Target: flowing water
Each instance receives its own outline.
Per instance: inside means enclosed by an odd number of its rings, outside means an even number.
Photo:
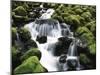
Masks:
[[[44,13],[42,14],[40,18],[35,20],[35,21],[30,23],[26,25],[25,26],[26,29],[27,27],[30,32],[33,40],[37,43],[38,47],[42,54],[42,56],[40,60],[40,63],[46,68],[47,68],[48,71],[64,71],[68,69],[67,61],[64,63],[60,63],[59,60],[60,56],[54,56],[54,55],[55,43],[59,40],[57,39],[63,36],[68,36],[70,38],[74,38],[73,35],[73,34],[69,28],[69,26],[67,24],[63,23],[61,24],[63,25],[59,24],[60,23],[56,20],[50,19],[52,14],[54,13],[54,10],[53,9],[49,9]],[[72,59],[77,59],[78,62],[77,55],[77,51],[75,42],[72,42],[69,48],[68,52],[69,53],[65,55],[68,57],[64,60],[70,60],[68,59],[74,60]],[[39,38],[40,37],[44,36],[47,37],[47,41],[45,43],[41,43],[41,44],[36,40],[38,35]],[[59,65],[63,67],[61,68],[60,66],[59,68],[57,64],[59,64]],[[62,69],[59,69],[60,68]]]

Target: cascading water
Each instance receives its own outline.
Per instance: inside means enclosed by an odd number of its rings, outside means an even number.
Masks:
[[[26,25],[25,26],[26,29],[27,27],[30,32],[33,40],[37,43],[38,47],[42,54],[42,56],[40,60],[40,63],[46,68],[47,68],[48,71],[63,71],[67,70],[67,65],[65,63],[66,63],[68,62],[63,63],[63,64],[61,64],[63,68],[59,67],[61,68],[59,70],[57,63],[58,65],[60,56],[54,56],[53,52],[55,48],[55,43],[59,40],[57,39],[63,36],[67,36],[71,38],[73,38],[73,34],[70,30],[68,26],[68,24],[67,26],[64,22],[61,26],[57,20],[50,19],[52,14],[54,13],[54,10],[52,9],[48,9],[45,13],[44,12],[40,18],[35,20],[35,21],[30,23]],[[37,37],[41,38],[42,37],[44,36],[48,38],[45,40],[48,40],[44,43],[41,43],[41,44],[37,41]],[[70,45],[69,50],[70,50],[68,54],[70,54],[74,57],[73,55],[75,50],[74,44],[72,45]],[[66,33],[67,31],[67,35]],[[71,50],[71,54],[70,52]]]

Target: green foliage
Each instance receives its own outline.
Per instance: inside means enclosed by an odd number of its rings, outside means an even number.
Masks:
[[[44,68],[40,63],[37,57],[35,56],[33,56],[27,59],[19,66],[14,70],[14,74],[22,74],[35,73],[42,72],[46,72],[46,68],[45,70]]]
[[[41,52],[36,48],[32,48],[26,52],[22,57],[21,55],[21,59],[22,61],[27,59],[32,56],[37,56],[40,61],[41,56]]]

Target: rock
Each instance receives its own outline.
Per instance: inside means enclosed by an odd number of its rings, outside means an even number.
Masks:
[[[37,48],[38,47],[35,41],[30,39],[25,43],[24,42],[24,46],[25,46],[27,50],[31,48]]]
[[[14,11],[16,15],[22,16],[26,16],[27,14],[27,12],[23,6],[20,6],[16,7],[14,10],[13,8],[13,13]]]
[[[94,21],[92,21],[88,23],[87,22],[86,27],[94,34],[92,35],[96,36],[96,22]]]
[[[65,63],[67,58],[67,54],[62,54],[59,59],[60,64],[61,63]]]
[[[92,43],[94,44],[89,45],[89,48],[90,54],[95,55],[96,55],[96,43]]]
[[[76,69],[77,65],[78,67],[78,61],[75,59],[69,59],[68,61],[67,59],[67,64],[69,68],[69,69],[73,70]]]
[[[95,43],[95,39],[92,33],[93,32],[89,32],[91,31],[86,27],[80,27],[77,29],[78,37],[80,38],[84,38],[85,42],[86,40],[88,51],[89,49],[89,53],[91,56],[92,52],[94,55],[96,50],[95,45],[96,47]]]
[[[16,39],[17,41],[17,35],[16,37],[17,29],[14,27],[11,28],[12,34],[12,43],[13,45]]]
[[[83,69],[88,69],[94,65],[91,64],[91,60],[88,58],[90,57],[86,57],[88,56],[84,54],[80,54],[80,64],[85,68]]]
[[[80,16],[84,17],[85,21],[90,21],[92,16],[90,12],[85,12]]]
[[[42,37],[37,36],[36,41],[38,41],[40,43],[46,43],[47,41],[47,37],[45,36],[40,36]]]
[[[23,27],[19,29],[18,32],[20,40],[24,43],[31,39],[31,35],[29,31],[25,28],[24,29]]]
[[[27,59],[20,65],[14,70],[14,74],[23,74],[34,73],[47,72],[47,71],[40,63],[37,57],[35,56],[33,56]]]
[[[40,61],[41,57],[41,52],[36,48],[31,48],[31,49],[26,52],[25,52],[23,56],[21,56],[21,61],[23,61],[27,59],[32,56],[37,56]]]
[[[21,54],[17,47],[13,46],[11,47],[12,59],[12,70],[16,67],[21,64],[20,58]],[[18,59],[18,57],[19,57],[19,58]]]
[[[67,37],[60,37],[59,39],[58,37],[58,41],[55,45],[55,49],[54,54],[56,56],[60,56],[62,54],[66,54],[68,50],[69,46],[72,41],[73,40]]]
[[[83,19],[78,15],[69,15],[68,17],[64,17],[64,20],[66,23],[72,25],[70,26],[74,28],[72,29],[74,29],[78,28],[79,24],[80,26],[81,24],[80,20]]]

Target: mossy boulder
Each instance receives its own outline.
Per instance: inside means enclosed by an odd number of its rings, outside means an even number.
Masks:
[[[64,21],[68,24],[73,25],[70,27],[73,27],[75,29],[79,28],[77,27],[81,25],[81,21],[83,18],[78,15],[69,15],[68,17],[64,17]]]
[[[14,70],[14,74],[23,74],[34,73],[47,72],[47,71],[40,63],[38,57],[34,56],[31,57],[27,59],[19,66]]]
[[[27,14],[27,12],[23,6],[19,6],[17,7],[12,11],[15,12],[16,15],[22,16],[26,16]]]
[[[13,69],[18,66],[21,62],[20,63],[20,58],[21,54],[17,47],[13,46],[11,47],[12,59],[12,67]],[[19,58],[18,59],[18,57],[19,57]]]
[[[96,21],[92,21],[88,23],[87,22],[86,26],[94,35],[95,37],[96,35]]]
[[[20,40],[24,43],[31,39],[31,35],[30,32],[25,28],[23,27],[18,30]]]
[[[30,48],[37,48],[38,47],[35,41],[30,39],[26,42],[24,42],[24,45],[28,51]]]
[[[27,59],[28,58],[32,56],[37,56],[40,61],[41,56],[41,52],[36,48],[32,48],[25,53],[24,54],[22,57],[21,55],[21,59],[22,61]]]
[[[94,44],[89,45],[90,54],[95,55],[96,55],[96,43],[92,43]]]
[[[90,12],[84,12],[84,14],[83,12],[81,16],[84,17],[85,21],[90,21],[92,16]]]
[[[87,46],[89,50],[89,53],[93,55],[95,55],[96,51],[96,45],[94,36],[90,30],[86,27],[79,27],[76,32],[78,33],[78,37],[80,38],[84,38],[86,40]]]

